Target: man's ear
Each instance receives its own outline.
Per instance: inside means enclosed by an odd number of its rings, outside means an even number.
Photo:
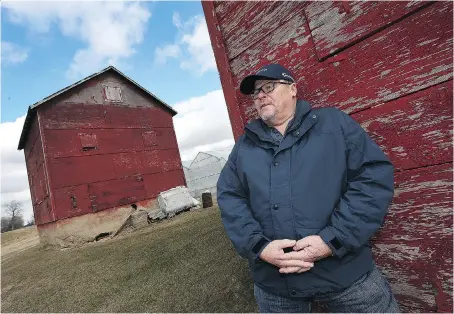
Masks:
[[[289,87],[291,88],[291,92],[293,97],[296,97],[297,93],[297,88],[295,83],[294,83]]]

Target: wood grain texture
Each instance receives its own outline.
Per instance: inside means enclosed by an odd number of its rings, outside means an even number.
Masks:
[[[216,15],[220,22],[222,24],[222,20],[226,17],[229,12],[235,12],[237,7],[244,6],[244,2],[243,4],[242,1],[227,1],[221,0],[223,1],[213,1],[214,5],[214,11]]]
[[[453,127],[452,119],[453,115],[452,100],[452,80],[430,88],[373,108],[351,115],[354,119],[358,121],[371,137],[390,157],[397,171],[402,170],[449,162],[453,157],[452,153]]]
[[[132,176],[129,177],[107,181],[92,183],[88,184],[89,195],[91,203],[91,207],[94,212],[123,205],[134,203],[146,199],[146,193],[142,176]]]
[[[210,1],[203,1],[202,6],[207,24],[212,47],[214,52],[217,66],[219,73],[224,96],[226,102],[232,130],[235,140],[241,135],[243,131],[244,123],[241,112],[237,105],[236,91],[233,82],[233,77],[226,50],[222,33],[219,25],[218,18],[215,12],[214,6],[214,2]]]
[[[432,312],[438,310],[444,304],[437,304],[435,297],[440,293],[447,295],[452,300],[452,244],[453,229],[452,212],[453,204],[452,181],[452,163],[447,163],[442,165],[427,167],[395,173],[395,195],[390,210],[383,227],[374,239],[374,249],[375,259],[391,282],[394,289],[405,312],[412,311]],[[437,280],[443,291],[437,291]],[[452,308],[452,301],[448,300],[448,308]]]
[[[143,175],[144,183],[148,199],[149,198],[153,198],[157,197],[160,192],[161,192],[179,185],[184,185],[184,175],[182,170],[172,170],[167,172],[161,172]]]
[[[243,77],[255,71],[262,65],[267,63],[278,62],[289,68],[297,79],[299,97],[309,100],[317,107],[324,106],[335,106],[349,113],[353,113],[387,102],[452,79],[452,4],[447,2],[437,2],[355,45],[345,50],[341,54],[322,62],[318,61],[310,31],[304,18],[298,15],[288,21],[250,49],[231,62],[232,72],[240,110],[246,121],[255,118],[251,100],[239,93],[239,83]]]
[[[307,4],[299,1],[249,1],[241,5],[235,6],[233,10],[227,12],[224,18],[224,20],[229,22],[219,24],[225,43],[226,50],[229,60],[233,59],[266,36],[280,25],[297,13],[298,11],[302,11]]]
[[[370,34],[386,27],[407,15],[424,6],[432,4],[431,2],[425,1],[399,1],[390,6],[388,2],[368,1],[348,1],[344,2],[336,1],[322,1],[320,2],[312,2],[305,8],[305,12],[316,49],[318,59],[324,59],[351,44],[366,37]]]
[[[316,107],[334,106],[352,115],[391,158],[396,168],[395,181],[396,185],[395,196],[384,226],[373,240],[376,261],[389,279],[404,312],[452,312],[452,125],[452,45],[452,2],[326,2],[308,2],[294,10],[288,10],[289,6],[276,7],[269,3],[218,3],[204,8],[215,55],[228,108],[235,140],[242,134],[244,124],[256,117],[251,98],[239,93],[239,84],[244,77],[256,71],[265,64],[278,62],[289,68],[297,79],[298,97],[309,101]]]
[[[56,219],[59,220],[67,218],[86,214],[92,212],[91,202],[89,197],[88,186],[86,183],[81,185],[61,188],[54,190],[55,210]]]

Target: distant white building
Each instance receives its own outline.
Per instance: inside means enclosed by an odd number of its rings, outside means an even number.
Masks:
[[[208,189],[212,194],[216,194],[216,186],[220,173],[226,162],[231,151],[231,148],[224,150],[203,152],[199,152],[193,161],[183,161],[183,168],[188,188],[194,198],[200,198],[202,193]]]

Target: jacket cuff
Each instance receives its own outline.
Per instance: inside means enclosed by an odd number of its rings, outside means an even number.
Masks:
[[[333,255],[339,258],[342,258],[348,251],[346,247],[343,244],[334,234],[331,229],[331,227],[326,227],[320,231],[318,235],[319,235],[324,242],[330,247],[333,253]]]
[[[251,254],[253,261],[258,263],[263,261],[259,257],[264,248],[272,241],[266,237],[262,236],[255,242],[251,250]]]

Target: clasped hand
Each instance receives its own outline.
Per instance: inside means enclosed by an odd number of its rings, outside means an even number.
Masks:
[[[283,240],[275,240],[269,243],[263,250],[260,255],[260,258],[265,261],[278,267],[280,273],[300,273],[308,271],[314,266],[314,262],[331,255],[332,252],[329,246],[317,235],[311,235],[297,241],[285,239]],[[284,253],[284,248],[293,248],[293,251],[288,253]]]

